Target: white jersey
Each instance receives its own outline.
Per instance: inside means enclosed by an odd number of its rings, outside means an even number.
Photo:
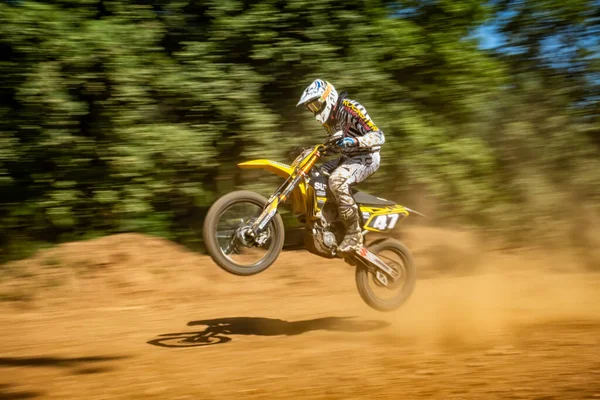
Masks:
[[[381,146],[385,141],[384,133],[377,127],[368,114],[365,108],[359,102],[349,99],[343,99],[336,105],[332,119],[325,127],[330,134],[335,134],[339,132],[345,137],[350,137],[358,140],[359,146],[348,148],[342,150],[343,154],[348,154],[370,152],[375,152],[380,150]]]

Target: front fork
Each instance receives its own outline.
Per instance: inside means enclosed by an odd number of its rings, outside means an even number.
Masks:
[[[292,192],[306,175],[302,170],[299,170],[297,175],[286,186],[284,182],[284,190],[279,190],[269,198],[267,204],[260,215],[252,225],[251,231],[253,236],[256,237],[262,233],[265,228],[276,214],[280,204],[286,201]]]
[[[292,175],[284,182],[282,186],[268,201],[268,203],[262,213],[252,225],[251,234],[256,238],[264,229],[276,214],[279,204],[286,201],[293,191],[303,179],[307,178],[307,174],[315,165],[320,156],[319,151],[314,151],[302,166],[296,169]]]

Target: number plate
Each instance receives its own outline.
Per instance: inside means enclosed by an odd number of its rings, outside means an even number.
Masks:
[[[395,213],[393,214],[389,214],[372,216],[366,227],[381,231],[393,229],[396,225],[402,214]]]

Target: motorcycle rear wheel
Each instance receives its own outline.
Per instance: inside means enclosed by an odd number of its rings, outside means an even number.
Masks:
[[[248,225],[250,219],[257,217],[268,201],[263,195],[250,191],[234,191],[218,199],[210,208],[205,219],[203,229],[203,239],[207,250],[213,261],[222,269],[234,275],[247,276],[258,274],[272,265],[278,257],[283,247],[284,241],[284,224],[280,215],[276,214],[265,228],[269,237],[267,241],[268,247],[266,254],[260,260],[249,265],[241,265],[226,253],[228,249],[223,249],[223,234],[219,229],[219,224],[223,215],[230,209],[237,205],[253,205],[256,209],[253,215],[245,215],[247,219],[242,221],[238,229]],[[241,245],[242,249],[259,249],[260,247],[248,247]],[[233,243],[233,248],[241,243]],[[229,229],[234,234],[235,229]]]
[[[400,274],[399,281],[387,288],[378,283],[375,277],[365,266],[359,265],[356,268],[355,278],[359,294],[365,303],[373,309],[384,312],[388,312],[396,310],[406,302],[413,292],[416,284],[416,271],[413,259],[411,253],[405,245],[398,241],[393,239],[386,239],[377,242],[369,247],[369,251],[377,255],[389,266],[397,270]],[[395,254],[401,260],[399,265],[396,261],[392,266],[390,261],[382,257],[382,252],[389,252]],[[383,298],[377,294],[372,285],[377,286],[386,293],[393,292],[393,295],[389,298]]]

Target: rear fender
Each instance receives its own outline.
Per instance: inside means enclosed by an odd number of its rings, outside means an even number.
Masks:
[[[364,229],[373,232],[382,232],[392,230],[398,223],[409,215],[409,211],[403,206],[399,205],[379,207],[380,206],[367,206],[361,205],[360,210],[364,223]]]

